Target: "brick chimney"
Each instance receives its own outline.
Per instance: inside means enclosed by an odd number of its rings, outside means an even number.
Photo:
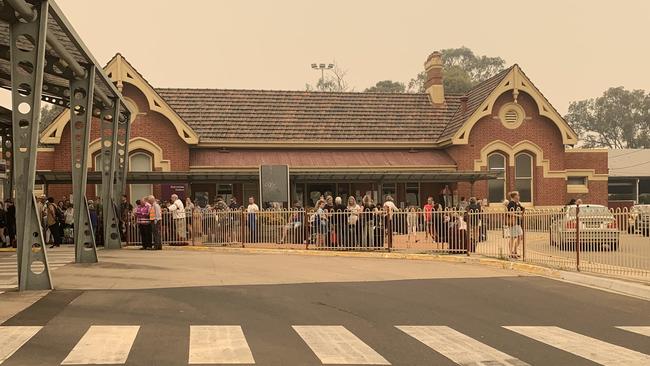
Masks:
[[[425,89],[430,98],[431,101],[434,106],[441,106],[445,105],[444,89],[443,82],[443,72],[442,70],[443,66],[441,53],[435,50],[428,58],[424,65],[426,73],[427,79],[425,83]]]

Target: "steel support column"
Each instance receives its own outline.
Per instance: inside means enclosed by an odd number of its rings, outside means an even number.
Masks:
[[[118,100],[115,100],[112,109],[106,109],[101,112],[101,128],[102,184],[102,195],[104,242],[104,247],[108,249],[117,249],[121,248],[121,242],[119,232],[118,218],[115,207],[115,202],[113,198],[115,179],[116,174],[118,128],[120,111],[120,104]]]
[[[121,196],[125,194],[128,163],[128,146],[130,127],[130,116],[128,112],[120,114],[118,120],[117,145],[116,168],[115,180],[113,186],[113,199],[116,205],[117,219],[121,220]],[[120,224],[117,228],[121,230]]]
[[[97,256],[94,232],[91,223],[86,194],[88,155],[88,149],[90,141],[90,133],[92,122],[94,91],[95,67],[90,65],[82,79],[74,79],[70,81],[70,122],[72,158],[72,168],[73,200],[75,230],[74,228],[75,263],[97,263]]]
[[[16,211],[18,276],[20,290],[39,290],[52,288],[40,216],[34,194],[34,188],[41,102],[45,57],[46,34],[49,2],[45,0],[40,5],[40,9],[35,9],[35,17],[30,21],[15,21],[10,25],[11,55],[12,113],[13,145],[13,160],[14,186],[16,190],[16,197],[15,201]]]

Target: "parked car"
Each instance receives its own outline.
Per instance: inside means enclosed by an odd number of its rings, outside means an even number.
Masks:
[[[630,210],[628,221],[628,232],[632,234],[641,234],[646,237],[650,236],[650,205],[646,204],[642,204],[640,205],[634,205]]]
[[[566,206],[562,215],[552,221],[549,228],[551,245],[555,245],[564,250],[575,250],[576,246],[576,241],[579,231],[579,241],[581,250],[610,250],[614,251],[618,250],[620,238],[620,233],[616,219],[606,206],[598,205],[585,204],[579,206],[579,220],[576,219],[577,205],[572,205]]]

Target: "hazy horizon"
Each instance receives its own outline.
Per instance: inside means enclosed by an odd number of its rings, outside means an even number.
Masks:
[[[434,50],[467,46],[477,54],[505,58],[507,66],[517,63],[558,110],[564,115],[571,101],[599,96],[608,87],[623,86],[628,89],[650,89],[650,73],[645,71],[650,59],[650,45],[642,39],[650,22],[650,2],[628,1],[610,2],[546,1],[542,4],[511,1],[444,3],[428,1],[405,1],[396,5],[388,0],[347,2],[336,0],[323,3],[290,0],[237,2],[233,1],[186,1],[181,5],[176,1],[139,1],[113,0],[109,3],[83,0],[57,0],[59,5],[97,60],[104,65],[119,51],[154,87],[305,90],[305,83],[315,84],[321,73],[310,68],[311,63],[327,63],[335,61],[348,72],[348,82],[359,92],[381,80],[407,82],[421,71],[426,57]],[[101,22],[119,11],[118,28],[112,29]]]

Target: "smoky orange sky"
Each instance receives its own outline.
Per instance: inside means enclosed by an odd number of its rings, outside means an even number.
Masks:
[[[306,83],[315,83],[321,73],[310,69],[310,63],[334,61],[348,71],[347,80],[358,92],[384,79],[406,82],[422,70],[427,54],[437,49],[466,46],[479,54],[504,58],[508,65],[517,63],[563,115],[570,101],[598,96],[609,86],[622,86],[632,89],[650,89],[650,1],[399,1],[277,0],[271,1],[109,0],[57,0],[60,6],[98,61],[105,64],[117,51],[121,53],[156,87],[238,88],[255,89],[304,89]]]

